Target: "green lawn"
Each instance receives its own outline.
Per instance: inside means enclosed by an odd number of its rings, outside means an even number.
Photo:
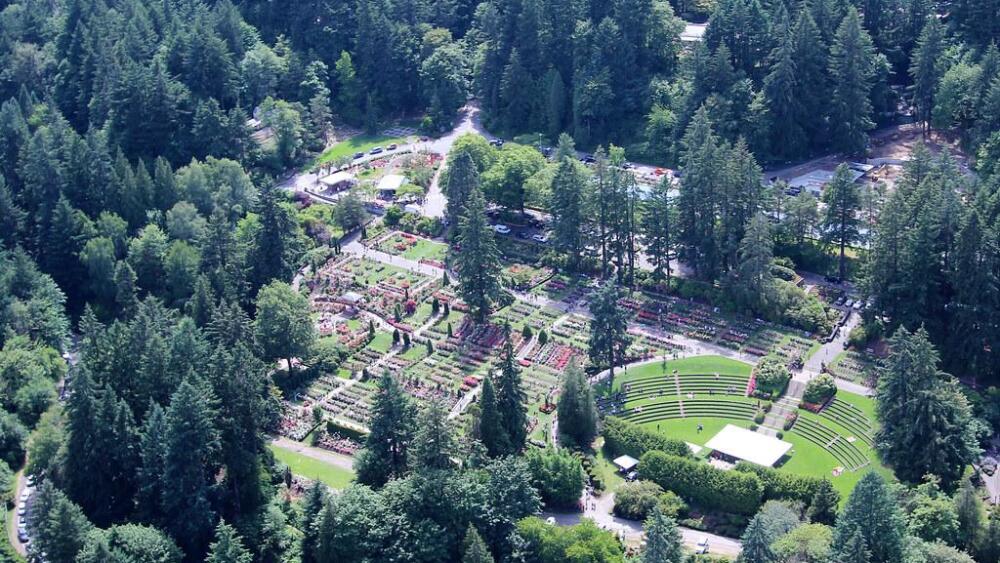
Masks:
[[[418,239],[416,245],[403,252],[403,257],[412,260],[418,261],[423,259],[443,261],[447,252],[447,245],[429,240],[425,239]]]
[[[710,374],[717,373],[731,375],[750,376],[752,365],[720,356],[696,356],[674,360],[668,360],[665,364],[661,362],[654,362],[635,368],[630,369],[626,372],[620,370],[616,373],[614,386],[617,391],[623,383],[639,379],[659,376],[677,370],[680,375],[691,374]]]
[[[392,343],[392,334],[387,332],[377,332],[374,338],[367,346],[372,350],[381,353],[386,353],[391,349]]]
[[[341,467],[333,465],[293,452],[269,444],[268,446],[278,460],[287,465],[294,474],[307,478],[320,481],[335,489],[343,489],[353,481],[354,473]]]
[[[326,163],[334,161],[341,157],[352,156],[358,152],[362,152],[366,153],[376,146],[383,146],[394,143],[398,144],[402,144],[406,143],[406,139],[401,137],[392,137],[381,135],[358,135],[337,144],[323,152],[313,163],[314,168]]]

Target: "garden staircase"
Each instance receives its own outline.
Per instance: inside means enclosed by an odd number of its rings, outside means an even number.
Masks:
[[[797,410],[805,390],[805,384],[795,380],[789,382],[785,394],[772,404],[772,408],[767,414],[763,422],[758,429],[758,432],[771,436],[776,436],[778,432],[782,432],[784,423],[788,415]]]

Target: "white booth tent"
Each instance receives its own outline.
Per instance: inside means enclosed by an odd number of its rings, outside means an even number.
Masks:
[[[619,472],[626,473],[634,469],[637,465],[639,463],[637,459],[627,455],[623,455],[613,460],[614,465],[618,466]]]
[[[726,426],[711,439],[704,447],[730,457],[767,467],[771,467],[785,455],[792,447],[791,443],[730,424]]]

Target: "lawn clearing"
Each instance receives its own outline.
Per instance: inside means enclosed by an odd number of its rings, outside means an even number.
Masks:
[[[368,153],[373,147],[391,144],[402,144],[406,143],[406,138],[402,137],[393,137],[382,135],[359,135],[343,141],[324,151],[313,163],[312,167],[314,168],[347,156],[352,156],[358,152]]]
[[[354,473],[344,468],[323,462],[304,455],[269,444],[268,447],[279,461],[289,466],[292,473],[308,479],[318,480],[335,489],[344,489],[354,480]]]

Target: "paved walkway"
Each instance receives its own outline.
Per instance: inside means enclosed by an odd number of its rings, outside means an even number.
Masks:
[[[339,467],[348,470],[353,471],[353,457],[323,449],[310,446],[300,443],[285,437],[277,437],[272,440],[271,444],[281,449],[300,454],[304,456],[321,462]]]

